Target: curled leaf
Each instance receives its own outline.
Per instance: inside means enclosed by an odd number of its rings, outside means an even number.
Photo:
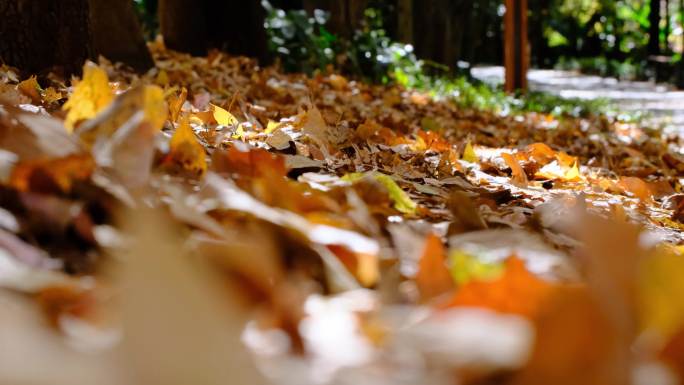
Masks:
[[[527,186],[528,180],[524,170],[517,160],[515,159],[513,155],[505,152],[501,154],[503,159],[508,166],[511,170],[512,174],[512,181],[514,184],[522,187]]]

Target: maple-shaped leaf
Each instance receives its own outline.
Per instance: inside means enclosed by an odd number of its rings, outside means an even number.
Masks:
[[[508,259],[505,264],[505,270],[498,278],[481,280],[470,280],[460,287],[452,299],[446,304],[450,307],[464,306],[488,308],[504,313],[516,314],[531,318],[536,316],[543,302],[553,289],[552,285],[538,278],[527,270],[524,261],[514,256]]]
[[[23,93],[24,95],[29,96],[34,103],[40,103],[41,99],[41,94],[42,90],[40,86],[37,81],[36,76],[34,75],[25,80],[21,82],[17,85],[17,89]]]
[[[47,104],[55,103],[60,100],[64,97],[61,92],[60,92],[56,90],[52,87],[48,87],[43,93],[42,95],[43,101]]]
[[[216,121],[219,125],[228,126],[239,124],[238,119],[228,111],[218,106],[212,104],[213,112],[213,116]]]
[[[89,62],[84,65],[83,72],[83,78],[74,88],[74,90],[68,101],[63,105],[63,109],[67,111],[67,115],[64,124],[68,131],[73,131],[75,124],[82,120],[92,118],[109,105],[113,98],[113,93],[109,86],[108,77],[105,71],[94,64]]]
[[[204,148],[197,138],[190,125],[187,117],[183,117],[170,141],[170,150],[167,158],[173,163],[180,167],[184,170],[194,175],[202,175],[206,172],[207,168],[206,156]]]
[[[342,177],[342,180],[353,183],[360,180],[368,175],[369,175],[387,189],[389,196],[393,203],[394,208],[399,211],[406,214],[414,214],[417,208],[417,204],[410,198],[406,192],[402,190],[390,176],[377,172],[370,173],[349,173]]]
[[[446,265],[446,252],[443,244],[440,238],[434,234],[430,234],[426,239],[424,248],[418,264],[418,272],[415,278],[416,283],[422,299],[426,301],[448,292],[454,288],[454,283]]]

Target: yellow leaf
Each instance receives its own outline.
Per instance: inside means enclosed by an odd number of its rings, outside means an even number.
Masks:
[[[53,87],[49,87],[44,91],[43,96],[43,101],[48,104],[54,103],[62,99],[63,97],[64,96],[60,93],[62,92],[56,91]]]
[[[269,120],[266,128],[263,133],[270,134],[280,127],[281,123],[272,121],[273,120]]]
[[[414,143],[410,146],[413,151],[420,152],[424,151],[427,149],[427,145],[424,139],[420,136],[416,136],[416,139]]]
[[[109,105],[113,98],[113,94],[109,86],[108,78],[106,72],[94,64],[89,62],[84,65],[83,72],[83,78],[75,87],[73,93],[67,102],[64,104],[63,109],[68,111],[65,121],[65,126],[69,132],[73,131],[74,125],[82,120],[92,118]]]
[[[187,98],[187,90],[184,86],[181,90],[181,94],[177,96],[173,95],[169,97],[169,110],[171,121],[175,123],[177,120],[182,107],[185,102]]]
[[[168,114],[168,110],[166,102],[164,99],[164,92],[160,87],[153,85],[147,85],[144,90],[144,112],[146,121],[156,130],[160,130],[163,126]]]
[[[38,83],[35,75],[17,84],[17,87],[22,93],[30,97],[34,103],[39,103],[41,99],[40,94],[42,90],[41,89]]]
[[[162,69],[158,73],[155,80],[155,83],[162,86],[166,86],[168,85],[170,81],[168,75],[166,71]]]
[[[575,162],[571,168],[567,170],[563,178],[567,181],[576,181],[580,180],[580,174],[577,162]]]
[[[681,278],[681,274],[684,270],[684,258],[673,250],[663,247],[659,247],[654,254],[642,261],[638,269],[638,285],[640,318],[642,328],[654,332],[659,333],[661,337],[668,338],[678,331],[684,323],[684,282]]]
[[[466,146],[463,153],[462,159],[465,161],[472,163],[477,163],[479,160],[470,142],[467,142]]]
[[[219,125],[228,126],[235,125],[239,123],[238,119],[226,110],[218,106],[212,104],[213,110],[213,114],[214,118]]]
[[[184,170],[200,176],[206,172],[207,166],[204,148],[198,140],[189,124],[187,117],[184,117],[179,124],[175,132],[170,141],[170,147],[169,158],[171,162],[179,166]]]
[[[232,136],[233,138],[240,139],[244,141],[245,139],[245,133],[244,128],[242,123],[240,123],[237,128],[235,132]]]
[[[498,278],[503,273],[504,267],[503,263],[488,263],[480,261],[475,257],[460,250],[454,250],[449,254],[451,276],[458,285],[462,285],[470,281],[486,281]]]

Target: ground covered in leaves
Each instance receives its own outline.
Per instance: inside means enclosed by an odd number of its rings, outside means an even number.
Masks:
[[[238,383],[327,384],[677,384],[684,372],[684,233],[684,195],[680,195],[684,166],[681,138],[599,116],[581,119],[529,114],[507,116],[458,108],[456,103],[398,87],[363,84],[331,72],[310,77],[257,66],[254,61],[216,52],[202,59],[167,51],[158,42],[150,46],[158,66],[143,77],[110,63],[86,64],[82,79],[63,79],[56,75],[22,76],[19,69],[0,69],[0,319],[0,377],[3,383],[100,384]]]

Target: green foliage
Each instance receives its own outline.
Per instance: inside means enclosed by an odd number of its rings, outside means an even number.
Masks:
[[[158,0],[133,0],[134,9],[137,15],[145,36],[146,40],[153,40],[159,31],[159,24],[157,14]]]
[[[315,70],[323,70],[334,62],[338,49],[337,44],[338,38],[327,31],[325,25],[329,18],[329,13],[316,9],[312,18],[303,10],[290,10],[286,11],[273,7],[268,1],[264,0],[262,3],[267,13],[265,25],[268,34],[270,51],[280,59],[282,65],[286,71],[298,71],[311,74]]]
[[[313,17],[308,16],[304,10],[285,11],[271,6],[269,2],[263,1],[264,6],[267,11],[267,19],[265,26],[268,32],[271,52],[278,57],[284,70],[311,73],[317,70],[325,71],[331,65],[344,72],[378,83],[397,83],[407,88],[421,90],[437,98],[451,100],[464,108],[495,111],[502,114],[514,114],[524,112],[536,112],[562,116],[583,116],[608,112],[608,105],[603,101],[570,100],[544,93],[532,93],[522,97],[511,96],[499,89],[463,76],[457,76],[446,66],[418,59],[413,52],[413,46],[392,41],[384,28],[382,12],[376,8],[370,8],[365,11],[361,28],[354,33],[350,42],[329,33],[324,27],[329,15],[321,10],[315,10]]]

